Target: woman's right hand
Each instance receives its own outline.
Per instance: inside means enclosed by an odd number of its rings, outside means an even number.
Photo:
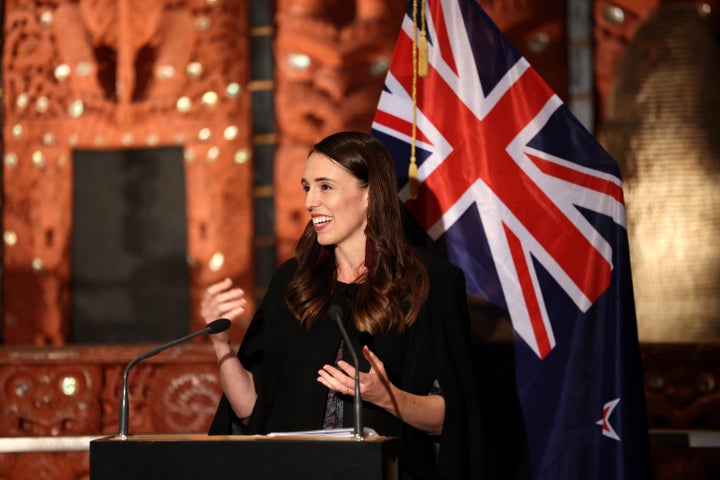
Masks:
[[[206,290],[201,305],[201,314],[206,324],[207,324],[219,318],[227,318],[233,321],[240,316],[245,310],[247,303],[243,289],[237,288],[232,288],[233,284],[228,277],[216,283],[211,285]],[[225,342],[229,341],[229,333],[225,331],[210,336],[213,341],[218,341]]]
[[[250,416],[254,408],[257,397],[252,373],[243,367],[231,345],[228,331],[210,335],[219,366],[220,380],[224,391],[234,412],[238,417],[243,418]],[[201,303],[201,314],[207,325],[218,318],[237,319],[245,310],[247,303],[243,290],[239,288],[233,288],[232,282],[228,277],[207,288]]]

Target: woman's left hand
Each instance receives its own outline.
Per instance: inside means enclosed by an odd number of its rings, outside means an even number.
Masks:
[[[368,373],[360,373],[360,391],[362,399],[385,408],[392,402],[392,386],[387,377],[383,362],[365,345],[361,351],[371,366]],[[345,395],[355,395],[355,367],[342,360],[337,363],[337,367],[326,365],[318,372],[318,381],[329,388]]]
[[[389,380],[383,363],[366,345],[362,351],[364,356],[369,362],[371,367],[369,373],[359,373],[361,398],[386,410],[404,422],[420,430],[435,434],[441,433],[444,421],[445,407],[445,401],[442,395],[419,395],[404,391],[393,385]],[[354,395],[354,381],[355,371],[354,367],[344,361],[338,361],[337,366],[325,365],[318,373],[318,381],[329,388],[346,395]]]

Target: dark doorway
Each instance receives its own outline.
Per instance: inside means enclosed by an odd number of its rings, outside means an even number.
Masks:
[[[181,147],[105,151],[79,150],[74,152],[72,255],[72,314],[74,343],[140,343],[165,341],[187,334],[190,324],[189,268],[187,258],[186,202],[183,151]]]

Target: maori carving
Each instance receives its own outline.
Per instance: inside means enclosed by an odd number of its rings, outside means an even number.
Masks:
[[[633,38],[638,27],[647,17],[652,9],[659,4],[659,0],[628,0],[614,1],[598,0],[594,2],[593,9],[595,52],[594,65],[597,99],[596,106],[598,119],[603,119],[608,96],[612,88],[614,78],[619,64],[629,43]]]
[[[275,160],[275,189],[283,195],[276,195],[276,214],[277,257],[280,262],[292,255],[294,243],[308,220],[302,208],[302,191],[299,187],[300,175],[292,176],[302,170],[305,158],[312,144],[328,134],[341,130],[369,131],[396,39],[406,2],[402,0],[385,1],[369,0],[354,2],[340,2],[317,0],[285,0],[279,2],[276,16],[277,32],[275,48],[276,66],[276,109],[279,139]]]
[[[102,104],[109,101],[116,104],[115,113],[117,126],[126,127],[134,120],[131,102],[144,101],[153,103],[155,108],[170,109],[178,97],[182,86],[182,77],[178,75],[189,62],[197,33],[190,12],[168,2],[147,2],[140,0],[125,0],[119,3],[112,0],[95,0],[62,3],[57,7],[53,27],[56,37],[64,39],[57,44],[63,64],[68,65],[68,82],[70,90],[79,94],[86,108],[105,109]]]
[[[697,430],[716,429],[720,422],[720,409],[716,407],[720,401],[720,350],[717,346],[697,344],[648,344],[643,350],[643,357],[646,399],[650,428],[673,428]]]
[[[164,361],[150,361],[140,364],[133,368],[128,379],[129,395],[129,431],[136,434],[149,433],[202,433],[207,431],[214,415],[222,391],[217,374],[217,366],[210,348],[202,346],[201,355],[193,354],[190,346],[176,348],[176,356]],[[102,407],[103,415],[100,430],[105,434],[117,434],[120,395],[125,364],[119,364],[115,361],[105,364],[103,370],[103,388],[98,393],[98,400]],[[177,359],[185,359],[185,363],[178,363]]]
[[[113,434],[118,433],[119,427],[119,408],[122,385],[122,377],[126,363],[122,364],[119,362],[113,362],[104,366],[102,373],[103,379],[102,388],[98,395],[98,400],[102,406],[103,416],[99,430],[103,434]],[[130,407],[130,416],[128,420],[128,428],[131,433],[138,426],[132,422],[138,418],[133,418],[133,412],[132,410],[133,404],[131,400]],[[133,369],[131,380],[136,381],[135,375],[142,375],[142,369],[138,372]],[[131,392],[132,384],[129,382],[129,395]]]
[[[90,365],[60,366],[37,365],[39,366],[7,367],[0,369],[0,379],[2,402],[4,412],[0,426],[0,436],[36,436],[81,435],[91,434],[99,430],[101,414],[98,398],[101,382],[100,368]]]
[[[127,357],[135,356],[137,352],[89,347],[75,351],[71,355],[49,349],[36,353],[24,360],[15,352],[0,352],[0,403],[3,407],[3,414],[0,418],[0,437],[100,435],[117,433],[119,395],[122,375]],[[135,434],[152,433],[205,433],[210,425],[221,393],[214,356],[208,346],[198,352],[181,348],[179,355],[188,362],[179,364],[175,358],[166,359],[165,363],[141,364],[132,370],[130,378],[130,432]],[[87,479],[89,472],[88,452],[32,453],[0,453],[0,478],[13,479],[38,478]],[[69,365],[64,364],[70,356],[87,364]]]
[[[132,433],[147,433],[152,432],[152,419],[143,413],[147,403],[147,387],[153,371],[151,364],[141,364],[133,368],[128,379],[128,389],[129,407],[128,430]],[[102,433],[107,434],[114,434],[118,432],[119,406],[122,387],[122,376],[126,365],[108,364],[103,372],[104,381],[102,391],[99,396],[104,414],[102,421]]]
[[[302,143],[284,141],[279,144],[275,154],[275,164],[276,178],[274,184],[274,204],[278,219],[276,223],[275,232],[277,239],[276,255],[278,259],[284,259],[291,258],[294,254],[295,243],[308,222],[309,217],[303,209],[303,192],[299,187],[299,180],[302,176],[304,165],[304,160],[308,153],[310,146]],[[282,179],[278,173],[282,172]]]
[[[52,453],[24,453],[20,454],[6,453],[0,453],[0,478],[9,480],[42,479],[83,480],[89,480],[89,452],[54,452]]]
[[[153,388],[148,394],[149,404],[149,412],[154,421],[154,431],[186,433],[190,432],[203,433],[207,432],[216,410],[221,391],[221,387],[219,382],[215,365],[209,365],[205,370],[195,369],[191,372],[181,366],[159,369],[155,377]]]
[[[206,284],[227,276],[235,279],[248,293],[253,291],[252,237],[252,181],[250,157],[249,96],[244,92],[248,80],[247,55],[247,2],[243,0],[206,1],[196,0],[57,0],[42,2],[5,1],[5,43],[3,62],[5,121],[4,125],[3,206],[5,253],[3,260],[4,340],[6,344],[65,345],[70,334],[71,273],[69,264],[72,205],[73,150],[150,148],[154,146],[183,145],[185,154],[187,199],[188,256],[191,266],[192,327],[200,326],[198,303]],[[233,335],[242,334],[238,326]]]

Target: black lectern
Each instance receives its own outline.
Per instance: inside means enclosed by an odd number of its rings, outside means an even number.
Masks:
[[[301,479],[386,480],[397,479],[398,439],[375,436],[357,440],[343,437],[291,435],[285,436],[217,436],[195,435],[133,435],[123,439],[118,436],[103,437],[90,442],[90,480],[134,480],[151,479],[156,480],[211,479],[215,480],[232,479]]]

